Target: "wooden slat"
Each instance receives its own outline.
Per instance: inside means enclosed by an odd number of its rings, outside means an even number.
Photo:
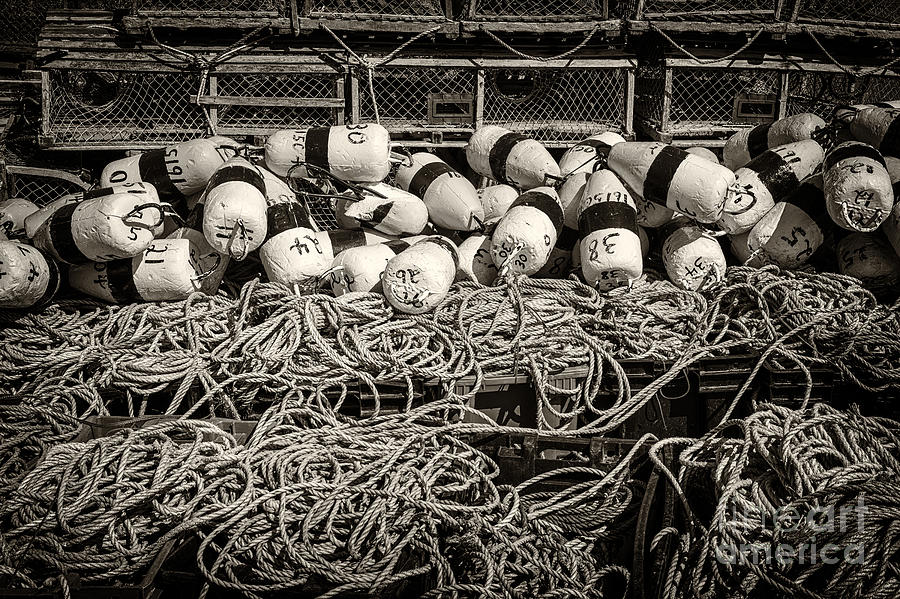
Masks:
[[[342,98],[289,97],[258,97],[236,96],[220,96],[200,96],[199,103],[203,105],[222,106],[226,105],[245,106],[278,107],[301,108],[343,108],[346,101]]]
[[[575,33],[581,33],[593,30],[596,26],[599,31],[609,34],[620,34],[623,26],[621,19],[607,20],[585,20],[582,15],[565,20],[538,22],[523,19],[517,21],[513,16],[505,20],[477,21],[463,21],[460,26],[463,33],[475,33],[479,31],[486,31],[540,35]]]

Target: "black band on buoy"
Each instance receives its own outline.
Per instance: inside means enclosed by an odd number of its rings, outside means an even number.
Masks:
[[[108,196],[113,194],[113,190],[112,187],[102,187],[91,190],[87,190],[82,193],[82,200],[95,199],[95,198]]]
[[[54,260],[44,252],[36,248],[31,248],[38,252],[45,260],[48,266],[49,277],[46,289],[40,298],[36,302],[33,307],[39,308],[50,302],[58,291],[61,283],[61,280],[59,268]]]
[[[459,264],[458,252],[456,246],[441,236],[435,236],[427,238],[427,240],[446,249],[452,256],[455,268],[458,268]]]
[[[871,159],[879,163],[886,168],[886,163],[881,153],[875,148],[867,144],[860,142],[853,142],[836,147],[825,155],[823,166],[823,170],[830,169],[842,160],[860,157]]]
[[[587,139],[576,144],[576,146],[585,146],[595,148],[595,155],[598,157],[608,158],[612,145],[603,141],[595,139]]]
[[[832,221],[827,212],[825,199],[823,191],[811,183],[804,183],[793,193],[783,200],[787,203],[794,205],[803,211],[819,228],[824,233],[832,227]]]
[[[575,229],[564,226],[558,236],[556,247],[565,251],[570,251],[574,249],[575,245],[579,239],[579,231]]]
[[[887,130],[879,145],[879,148],[883,154],[893,156],[900,157],[900,115],[892,121]]]
[[[455,172],[447,163],[435,161],[427,164],[421,167],[412,178],[407,191],[423,199],[427,190],[434,181],[440,176],[451,172]]]
[[[747,140],[747,149],[748,153],[752,159],[760,155],[769,149],[768,142],[768,134],[772,123],[758,125],[750,130]]]
[[[509,210],[519,206],[528,206],[533,207],[543,212],[549,218],[555,229],[558,237],[561,232],[564,220],[564,214],[559,202],[549,195],[542,192],[532,191],[528,191],[517,198],[510,206]]]
[[[72,230],[72,217],[75,210],[81,204],[73,203],[64,206],[53,213],[49,220],[49,237],[56,254],[64,261],[70,264],[83,264],[93,261],[84,255],[75,243]]]
[[[401,240],[394,240],[385,244],[394,254],[398,254],[410,247],[410,245],[407,241]]]
[[[234,164],[221,167],[214,173],[206,189],[210,191],[216,187],[227,182],[232,182],[236,181],[248,183],[256,188],[265,198],[266,194],[265,182],[261,174],[254,168],[238,164]]]
[[[686,151],[670,146],[664,146],[649,167],[644,184],[644,199],[666,207],[669,188],[677,170],[689,155]]]
[[[329,170],[329,139],[331,131],[331,127],[315,127],[307,130],[305,141],[305,154],[304,158],[307,163]]]
[[[658,229],[659,232],[658,239],[664,243],[671,235],[681,228],[692,225],[693,223],[689,218],[682,216],[677,216]]]
[[[380,204],[373,210],[371,218],[360,222],[364,222],[375,227],[383,222],[390,212],[395,203],[391,201],[387,201],[381,204]]]
[[[349,230],[339,229],[326,232],[332,244],[333,255],[336,256],[341,252],[352,247],[358,247],[367,245],[365,234],[362,230]]]
[[[514,146],[523,141],[530,139],[524,135],[513,132],[509,132],[499,137],[489,152],[489,163],[492,175],[495,180],[501,183],[510,183],[507,178],[506,171],[506,166],[508,157]]]
[[[602,202],[590,206],[582,212],[579,218],[579,232],[582,239],[586,238],[589,234],[602,229],[626,229],[632,231],[635,235],[639,234],[636,221],[637,215],[636,210],[628,204],[621,202]]]
[[[267,211],[267,228],[266,241],[277,235],[288,230],[298,228],[303,228],[312,229],[309,215],[303,205],[295,202],[283,202],[268,206]]]
[[[107,275],[107,283],[110,293],[115,301],[119,303],[125,303],[143,300],[135,285],[132,265],[133,259],[126,259],[116,260],[106,263],[105,275]]]
[[[138,169],[141,180],[153,184],[160,199],[172,203],[186,200],[185,196],[171,180],[166,162],[166,149],[156,149],[141,154],[138,163]]]
[[[799,187],[800,182],[790,165],[781,155],[769,149],[752,160],[744,167],[756,173],[760,181],[768,190],[773,201],[777,202],[789,195]]]

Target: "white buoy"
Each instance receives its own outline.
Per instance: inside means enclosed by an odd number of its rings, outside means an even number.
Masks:
[[[130,259],[117,260],[104,263],[83,264],[71,267],[69,271],[69,282],[72,287],[96,298],[115,303],[174,301],[184,300],[194,292],[203,291],[204,266],[197,262],[198,251],[188,238],[157,239],[140,255]]]
[[[490,236],[475,233],[458,245],[459,264],[456,276],[456,281],[475,281],[486,286],[491,286],[498,276],[497,266],[493,263],[490,252],[491,240]]]
[[[559,235],[556,243],[551,251],[545,264],[534,276],[541,278],[565,278],[572,271],[572,257],[579,242],[579,234],[578,230],[564,226]]]
[[[207,241],[201,230],[188,227],[179,227],[166,236],[167,239],[185,239],[189,241],[189,254],[192,262],[198,269],[197,281],[199,285],[199,290],[208,295],[215,295],[221,283],[230,260],[228,256],[218,253]]]
[[[878,150],[882,155],[900,157],[900,107],[871,107],[858,112],[853,118],[850,124],[850,131],[855,139],[870,145]]]
[[[116,194],[127,193],[148,198],[151,202],[161,202],[158,192],[153,184],[146,182],[131,182],[104,187],[100,187],[85,191],[80,194],[82,200],[96,198]]]
[[[335,210],[338,223],[342,228],[358,228],[363,225],[389,235],[403,236],[421,234],[428,222],[428,210],[425,204],[418,196],[383,183],[367,185],[363,190],[361,199],[352,191],[347,191],[337,202]]]
[[[900,108],[900,100],[892,100],[894,101],[879,102],[870,104],[840,105],[836,106],[833,115],[834,120],[848,126],[859,112],[869,108],[882,108],[893,109]]]
[[[485,211],[474,185],[468,180],[435,155],[425,152],[412,154],[408,163],[401,164],[397,171],[395,182],[402,190],[412,193],[423,200],[427,208],[429,218],[436,226],[455,231],[472,231],[482,228],[485,218]]]
[[[685,149],[690,154],[692,154],[708,160],[716,164],[721,164],[716,154],[712,151],[704,147],[696,146]]]
[[[297,202],[297,196],[287,183],[269,170],[256,166],[263,178],[266,200],[268,205]]]
[[[717,239],[701,228],[691,223],[689,219],[679,217],[662,228],[661,235],[663,242],[663,261],[669,279],[678,286],[686,290],[697,291],[709,284],[723,279],[727,266],[724,254]]]
[[[778,202],[783,200],[800,187],[800,182],[813,173],[822,163],[824,156],[824,150],[815,140],[802,140],[767,150],[736,171],[736,186],[727,196],[723,215],[717,224],[730,235],[737,235],[747,232]]]
[[[891,179],[895,198],[895,203],[891,214],[883,223],[882,227],[888,240],[900,257],[900,158],[890,157],[885,158],[887,170]]]
[[[349,248],[337,254],[330,269],[331,273],[329,277],[331,288],[335,296],[339,296],[353,292],[382,292],[381,281],[384,271],[389,260],[415,243],[428,236],[415,236],[408,238],[389,241],[371,245]]]
[[[560,175],[564,177],[576,173],[584,173],[589,174],[598,168],[605,167],[605,163],[609,150],[613,145],[626,141],[624,137],[614,132],[608,131],[594,135],[577,143],[564,153],[559,163]]]
[[[744,129],[734,134],[727,140],[723,150],[723,164],[734,171],[742,167],[754,158],[769,149],[790,143],[812,138],[815,132],[826,127],[826,123],[822,118],[810,113],[804,113],[780,119],[772,123],[762,124],[749,129]]]
[[[114,161],[106,166],[101,173],[100,186],[104,188],[131,183],[145,182],[153,185],[161,201],[168,202],[181,216],[186,216],[188,212],[185,201],[187,196],[203,191],[214,172],[226,161],[235,155],[240,146],[237,142],[222,136],[216,136],[208,138],[197,139],[150,151],[134,156]]]
[[[672,220],[676,214],[673,210],[650,201],[646,200],[625,185],[635,203],[637,215],[637,221],[640,226],[653,229],[659,228]]]
[[[721,217],[727,191],[735,183],[735,175],[731,170],[675,147],[657,142],[625,142],[617,144],[610,149],[608,161],[609,169],[614,172],[639,195],[645,199],[681,213],[701,223],[714,223]]]
[[[47,222],[53,214],[66,205],[79,203],[83,199],[81,194],[67,194],[43,206],[25,218],[24,223],[26,237],[32,240],[43,224]]]
[[[579,221],[581,269],[588,284],[606,290],[630,284],[641,276],[643,268],[643,257],[634,201],[622,183],[611,170],[602,169],[591,175],[582,200]]]
[[[495,125],[488,125],[480,128],[472,135],[465,149],[468,163],[476,173],[497,182],[511,185],[523,191],[546,185],[552,185],[553,181],[547,180],[559,178],[560,174],[559,166],[544,146],[535,140]]]
[[[519,197],[519,192],[514,188],[505,184],[497,184],[477,190],[478,196],[482,204],[485,216],[484,220],[485,226],[495,224],[506,213],[511,205]]]
[[[564,214],[564,225],[572,229],[577,229],[582,198],[588,181],[591,177],[591,173],[581,172],[570,174],[558,189],[558,193]]]
[[[822,244],[832,224],[827,214],[820,175],[806,180],[795,192],[782,201],[776,203],[754,226],[747,234],[746,246],[751,255],[763,254],[762,263],[775,263],[783,268],[794,269],[807,262]]]
[[[887,218],[893,208],[894,196],[890,176],[886,169],[886,163],[880,152],[870,145],[860,142],[845,142],[828,151],[823,164],[823,189],[828,213],[837,225],[848,230],[860,232],[871,232],[878,228]]]
[[[303,177],[316,177],[315,169],[307,169],[306,165],[317,167],[344,181],[371,183],[383,181],[390,173],[390,135],[384,127],[377,123],[359,124],[276,131],[267,138],[265,146],[265,162],[268,169],[280,176]]]
[[[103,196],[74,203],[66,203],[58,207],[41,225],[34,234],[33,242],[36,247],[45,251],[58,261],[70,264],[79,264],[91,262],[103,262],[136,256],[142,253],[154,239],[155,232],[163,223],[164,212],[161,203],[148,201],[147,196],[122,193]]]
[[[839,241],[837,245],[838,267],[841,274],[858,278],[863,285],[877,296],[894,296],[900,286],[900,258],[890,245],[879,234],[859,233],[851,233]]]
[[[430,236],[406,249],[389,260],[386,266],[383,277],[383,292],[389,304],[399,311],[411,314],[420,314],[431,310],[445,298],[456,276],[459,260],[456,246],[449,240],[440,236]]]
[[[531,275],[537,273],[546,263],[561,231],[563,224],[563,212],[556,192],[551,187],[538,187],[520,195],[496,226],[492,236],[491,257],[501,276],[509,274],[522,274]]]
[[[18,198],[14,198],[0,202],[0,233],[8,239],[23,239],[27,237],[25,226],[25,222],[28,217],[38,211],[39,207],[33,203],[27,200]]]
[[[0,240],[0,307],[21,309],[40,307],[49,302],[59,289],[60,279],[58,268],[52,260],[38,249],[17,241]]]

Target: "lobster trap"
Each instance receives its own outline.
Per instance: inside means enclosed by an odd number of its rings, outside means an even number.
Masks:
[[[537,32],[567,32],[597,29],[609,32],[618,31],[621,25],[620,21],[613,14],[608,0],[523,0],[519,2],[511,2],[507,0],[466,0],[461,16],[464,30],[490,29],[504,31]]]
[[[631,135],[634,60],[626,57],[613,58],[564,60],[543,62],[526,60],[487,59],[436,59],[430,58],[398,59],[373,71],[370,90],[367,70],[357,70],[353,78],[352,101],[354,122],[370,122],[378,118],[397,140],[436,145],[462,145],[475,129],[483,125],[494,124],[531,136],[549,147],[563,147],[599,131],[610,130]]]
[[[821,70],[813,70],[793,71],[788,73],[786,116],[809,112],[817,115],[828,121],[832,115],[834,106],[841,105],[868,104],[896,98],[900,98],[900,73],[885,71],[854,77],[831,65],[821,65]]]
[[[739,25],[743,24],[757,26],[784,20],[788,15],[787,0],[636,0],[631,18],[637,21],[650,21],[665,28],[679,29],[677,23],[685,23],[691,29],[715,29],[722,24]],[[703,27],[706,23],[713,27]]]
[[[843,2],[836,0],[796,0],[790,20],[803,24],[819,25],[829,27],[849,27],[865,30],[867,35],[888,33],[892,37],[900,36],[900,0],[884,0],[880,2]]]
[[[438,31],[456,37],[459,26],[452,21],[452,0],[291,0],[296,1],[299,14],[298,25],[301,30],[317,30],[324,24],[334,29],[370,31],[375,28],[381,31],[401,32],[406,31],[423,31],[438,27]]]

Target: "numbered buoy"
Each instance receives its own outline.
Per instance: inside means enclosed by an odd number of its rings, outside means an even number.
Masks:
[[[572,257],[579,240],[579,231],[565,226],[564,226],[553,249],[552,249],[544,266],[537,272],[535,276],[543,278],[564,278],[572,271]]]
[[[105,188],[123,184],[143,182],[152,184],[157,192],[160,200],[170,203],[177,212],[184,216],[188,213],[185,201],[186,196],[203,191],[212,175],[222,164],[235,155],[240,146],[237,142],[222,136],[215,136],[209,138],[197,139],[172,145],[165,148],[148,151],[138,155],[114,161],[106,166],[101,173],[100,186]]]
[[[860,142],[845,142],[835,147],[826,154],[823,166],[823,189],[828,213],[836,224],[844,229],[860,232],[871,232],[878,228],[886,219],[893,207],[894,197],[890,176],[886,169],[886,163],[880,152],[870,145]]]
[[[16,241],[0,240],[0,308],[33,308],[42,306],[51,300],[59,288],[60,278],[57,266],[52,260],[38,249]]]
[[[383,181],[390,173],[390,136],[387,130],[379,124],[369,123],[277,131],[268,137],[265,144],[265,162],[268,169],[280,176],[303,177],[316,177],[315,169],[307,169],[306,165],[320,168],[345,181],[371,183]]]
[[[853,118],[850,124],[850,131],[855,139],[870,145],[879,150],[882,155],[900,157],[900,108],[892,107],[888,108],[880,107],[871,107],[858,112]]]
[[[448,239],[438,236],[429,236],[399,253],[388,261],[383,276],[383,292],[389,304],[399,311],[411,314],[421,314],[434,308],[445,298],[456,276],[459,260],[456,246]]]
[[[69,264],[81,264],[91,262],[104,262],[136,256],[142,253],[154,239],[155,231],[163,224],[164,214],[162,205],[158,202],[150,202],[146,196],[123,193],[103,196],[74,203],[62,203],[41,225],[34,234],[33,243],[59,261]]]
[[[795,142],[812,138],[815,132],[826,127],[825,121],[819,116],[809,113],[804,113],[783,118],[771,123],[758,125],[749,129],[744,129],[734,134],[727,140],[723,150],[723,164],[734,171],[742,167],[754,158],[769,149]]]
[[[731,170],[675,147],[657,142],[625,142],[614,145],[610,150],[608,161],[609,169],[613,171],[641,197],[679,212],[701,223],[714,223],[721,217],[727,191],[735,183],[735,175]]]
[[[895,297],[900,285],[900,258],[889,244],[879,234],[851,233],[839,241],[837,247],[839,273],[859,279],[863,286],[879,297]]]
[[[669,222],[674,218],[676,213],[670,209],[650,201],[646,200],[637,194],[626,185],[626,186],[635,204],[637,215],[637,221],[640,226],[653,229],[659,228]]]
[[[782,201],[800,187],[800,182],[813,173],[822,163],[824,156],[824,150],[815,140],[803,140],[767,150],[736,171],[736,186],[728,193],[723,214],[718,223],[721,228],[731,235],[736,235],[747,232],[778,202]]]
[[[33,203],[27,200],[18,198],[13,198],[0,203],[0,234],[11,240],[16,239],[23,239],[27,237],[25,226],[25,222],[28,217],[38,211],[39,207]]]
[[[564,214],[564,226],[577,230],[581,203],[585,188],[592,173],[579,172],[569,175],[558,189],[558,193],[560,201]]]
[[[746,246],[751,255],[761,253],[765,256],[761,263],[774,263],[783,268],[794,269],[807,262],[822,244],[828,231],[832,225],[826,210],[824,195],[821,188],[821,177],[817,176],[806,180],[795,192],[782,201],[776,203],[755,225],[747,234]]]
[[[537,273],[546,263],[561,231],[563,224],[563,212],[556,193],[552,187],[539,187],[521,194],[496,226],[492,236],[491,257],[501,276],[509,274],[522,274],[531,275]]]
[[[716,164],[721,164],[716,154],[712,151],[704,147],[695,146],[685,149],[688,153],[704,158]]]
[[[384,183],[370,184],[363,188],[362,200],[351,191],[347,191],[337,202],[335,210],[338,224],[343,228],[356,228],[366,226],[386,234],[400,236],[421,234],[428,223],[428,209],[423,201],[417,196]]]
[[[506,213],[511,205],[519,197],[519,192],[514,188],[505,184],[498,184],[476,190],[483,207],[485,216],[484,220],[485,226],[495,224]]]
[[[614,132],[608,131],[599,134],[593,135],[586,139],[579,142],[565,152],[559,163],[560,175],[564,177],[576,173],[591,173],[599,167],[604,167],[610,149],[613,145],[626,141],[624,137]]]
[[[495,125],[488,125],[480,128],[471,137],[465,149],[467,161],[474,171],[480,175],[501,183],[509,184],[523,191],[542,186],[554,184],[549,179],[559,178],[560,173],[559,166],[544,146],[535,140]]]
[[[409,192],[423,200],[430,220],[439,227],[456,231],[472,231],[482,228],[485,218],[485,211],[474,185],[468,180],[435,155],[425,152],[412,154],[408,163],[401,164],[397,170],[396,183],[403,190]]]
[[[580,208],[579,221],[581,270],[588,284],[606,290],[629,284],[641,276],[643,268],[643,259],[635,206],[634,202],[624,185],[612,171],[604,169],[592,174],[587,184]]]
[[[458,247],[459,264],[456,276],[456,281],[475,281],[486,286],[491,286],[498,276],[497,266],[493,263],[490,252],[491,244],[491,237],[480,234],[474,234],[462,242]]]
[[[382,292],[381,280],[388,261],[396,255],[428,236],[414,236],[409,238],[389,241],[382,243],[356,247],[347,249],[337,254],[331,266],[330,283],[332,291],[336,297],[353,292]]]
[[[198,268],[197,282],[199,286],[199,290],[208,295],[213,295],[217,292],[229,263],[229,257],[219,253],[209,244],[201,230],[185,226],[176,229],[166,236],[167,239],[185,239],[189,241],[189,254],[193,263]]]
[[[703,229],[691,223],[689,219],[680,216],[662,228],[661,235],[663,242],[663,262],[669,279],[678,286],[687,290],[698,291],[709,284],[723,279],[727,266],[724,254],[718,240]]]
[[[177,301],[183,300],[195,292],[204,291],[201,283],[205,268],[197,261],[198,249],[186,238],[171,239],[156,239],[141,255],[128,259],[116,260],[105,263],[84,264],[71,267],[69,271],[69,283],[75,289],[102,300],[115,303]]]

